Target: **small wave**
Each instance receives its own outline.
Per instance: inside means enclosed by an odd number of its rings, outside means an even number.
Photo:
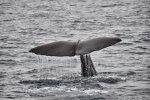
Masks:
[[[94,95],[98,93],[99,94],[100,93],[104,94],[108,94],[109,92],[105,90],[92,89],[88,90],[84,90],[83,92],[89,95]]]
[[[149,66],[146,67],[149,68],[150,68],[150,64]]]
[[[141,55],[148,54],[149,56],[150,53],[144,52],[145,51],[141,52],[143,51],[139,52],[141,51],[137,52],[136,51],[132,52],[131,51],[128,53],[135,54]]]
[[[121,81],[123,81],[127,80],[123,77],[105,77],[101,78],[97,78],[98,81],[101,82],[112,84],[115,84]]]
[[[135,47],[143,50],[149,49],[147,47],[143,46],[139,46]]]
[[[47,79],[42,79],[38,80],[31,80],[21,81],[18,83],[25,84],[35,84],[40,86],[43,85],[59,85],[61,82],[61,80]]]
[[[127,75],[133,75],[137,73],[133,71],[129,71],[128,70]]]
[[[0,2],[0,6],[10,6],[12,4],[9,2],[2,2],[1,4]]]
[[[18,63],[14,60],[10,59],[7,60],[0,60],[0,64],[10,65],[14,65]]]
[[[31,14],[30,17],[35,17],[33,18],[40,17],[49,17],[49,14],[47,13],[33,13],[35,14]]]
[[[1,21],[6,22],[7,22],[15,20],[16,19],[5,19]]]
[[[0,72],[0,78],[4,78],[8,75],[7,74],[6,72]]]
[[[27,74],[38,73],[38,70],[36,69],[32,69],[34,70],[31,70],[25,73]]]
[[[2,45],[0,48],[3,49],[8,49],[15,48],[19,48],[19,46],[15,45],[10,44],[12,45],[6,44],[8,45]]]
[[[150,42],[150,39],[143,39],[144,42]]]
[[[109,5],[102,5],[101,7],[105,8],[108,7],[114,7],[121,6],[125,6],[122,4],[111,4]]]
[[[141,95],[147,95],[145,94],[149,95],[150,93],[150,89],[148,88],[143,88],[139,89],[134,89],[132,90],[133,92],[138,94]]]
[[[1,36],[0,39],[1,40],[3,41],[8,39],[10,37],[6,36]]]
[[[123,42],[125,43],[120,43],[120,45],[122,45],[129,46],[134,44],[132,43],[127,43]]]
[[[150,38],[144,37],[143,36],[140,40],[144,42],[150,42]]]

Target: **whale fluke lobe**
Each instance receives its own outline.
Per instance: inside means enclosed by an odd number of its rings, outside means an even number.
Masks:
[[[31,49],[29,52],[36,53],[34,54],[40,55],[55,56],[75,56],[75,54],[76,42],[72,42],[62,41],[57,41],[59,42],[55,42],[39,46]]]
[[[117,38],[110,38],[106,37],[102,37],[100,38],[96,38],[84,41],[73,42],[67,41],[62,41],[54,42],[47,44],[36,47],[31,49],[32,50],[28,51],[36,54],[39,55],[56,56],[69,56],[82,55],[90,53],[94,51],[97,51],[112,45],[121,41],[121,39]]]
[[[77,47],[76,54],[78,55],[82,55],[90,53],[94,51],[97,51],[107,47],[115,44],[121,41],[121,39],[117,38],[112,38],[104,37],[102,38],[95,38],[90,40],[84,41],[79,42],[79,43]]]

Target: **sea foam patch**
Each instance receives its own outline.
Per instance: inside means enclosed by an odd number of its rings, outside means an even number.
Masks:
[[[84,90],[83,92],[89,95],[102,94],[108,94],[109,92],[105,90],[92,89],[88,90]]]

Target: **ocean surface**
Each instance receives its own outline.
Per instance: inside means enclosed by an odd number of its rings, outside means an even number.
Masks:
[[[0,100],[9,100],[13,99],[18,100],[150,100],[150,0],[0,0]],[[71,57],[51,57],[36,55],[28,52],[32,48],[46,43],[50,43],[56,41],[76,41],[94,38],[97,37],[117,37],[122,39],[121,42],[102,50],[91,53],[92,59],[99,76],[85,78],[81,76],[81,65],[79,56]]]

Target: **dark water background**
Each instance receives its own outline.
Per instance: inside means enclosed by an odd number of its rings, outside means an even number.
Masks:
[[[21,100],[97,100],[150,100],[150,0],[0,0],[0,100],[14,99]],[[35,46],[60,40],[71,40],[76,41],[79,39],[84,39],[98,37],[119,37],[123,41],[113,46],[91,54],[93,61],[98,72],[98,76],[87,78],[82,78],[80,75],[80,61],[78,56],[74,57],[51,57],[39,56],[29,53],[28,51]]]

